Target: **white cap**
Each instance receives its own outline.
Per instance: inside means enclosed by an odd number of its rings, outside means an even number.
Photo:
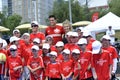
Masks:
[[[76,32],[72,32],[71,36],[76,37],[78,37],[78,33]]]
[[[1,37],[0,39],[0,43],[3,43],[3,39]]]
[[[17,48],[17,46],[15,45],[11,45],[9,49],[13,49],[16,50]]]
[[[35,38],[33,41],[33,42],[40,43],[40,39],[39,38]]]
[[[55,46],[58,47],[64,46],[64,43],[62,41],[58,41]]]
[[[87,40],[84,38],[80,38],[78,42],[76,43],[79,44],[87,44]]]
[[[30,34],[28,33],[24,33],[23,36],[30,36]]]
[[[94,41],[92,44],[92,53],[94,54],[98,54],[100,52],[102,45],[99,41]]]
[[[13,34],[16,32],[20,33],[21,32],[17,29],[14,29],[13,32]]]
[[[37,21],[32,21],[31,24],[38,25],[39,25]]]
[[[67,36],[71,36],[72,35],[72,31],[70,31],[66,33]]]
[[[50,45],[48,43],[44,43],[42,47],[44,49],[50,49]]]
[[[57,57],[57,52],[53,51],[52,50],[49,54],[49,55],[53,55]]]
[[[70,54],[70,50],[68,49],[64,49],[62,53],[69,54]]]
[[[110,36],[109,35],[105,35],[100,39],[102,40],[103,39],[110,40]]]
[[[91,32],[89,31],[83,31],[83,36],[88,37],[86,36],[91,36]]]
[[[79,49],[75,49],[71,51],[73,52],[71,53],[80,54],[80,50]]]
[[[37,45],[33,45],[31,49],[39,50],[39,47]]]
[[[20,40],[21,39],[15,36],[11,36],[13,37],[10,37],[10,43],[12,43],[12,42]]]

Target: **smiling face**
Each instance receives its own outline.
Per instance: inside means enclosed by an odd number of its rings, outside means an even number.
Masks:
[[[15,57],[16,55],[17,49],[15,49],[11,48],[10,51],[11,56]]]
[[[52,18],[49,18],[50,26],[54,27],[56,24],[56,19],[54,17],[50,17]]]

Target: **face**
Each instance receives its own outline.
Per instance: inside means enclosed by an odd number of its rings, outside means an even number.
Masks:
[[[14,36],[18,37],[19,39],[20,35],[20,32],[15,31],[13,35]]]
[[[49,21],[51,26],[55,26],[56,25],[56,21],[54,17],[50,17],[52,18],[49,18]]]
[[[29,42],[30,41],[30,37],[25,35],[22,37],[25,42]]]
[[[73,58],[76,62],[79,58],[80,56],[80,54],[72,53]]]
[[[32,52],[33,56],[38,56],[38,50],[34,49],[32,49]]]
[[[56,50],[57,48],[58,52],[62,52],[64,48],[63,46],[59,46],[58,48],[56,45]]]
[[[38,25],[32,25],[32,30],[33,32],[37,32],[38,30]]]
[[[49,49],[46,49],[44,48],[42,49],[44,54],[47,55],[49,53]]]
[[[80,38],[82,37],[83,33],[84,32],[80,32],[82,31],[78,29],[77,32]]]
[[[110,43],[110,41],[106,39],[102,39],[102,45],[104,46],[108,46]]]
[[[53,39],[49,37],[45,39],[47,40],[45,42],[50,44],[50,46],[53,42]]]
[[[3,43],[0,43],[0,49],[2,49],[3,45]]]
[[[71,43],[75,43],[78,42],[79,38],[77,37],[75,37],[71,36],[70,39]]]
[[[82,49],[86,49],[86,44],[79,44],[78,46]]]
[[[16,55],[17,49],[10,49],[10,52],[11,56],[15,57]]]
[[[70,25],[68,24],[64,24],[63,26],[65,33],[69,32],[70,30]]]
[[[50,56],[50,61],[55,61],[56,60],[56,56],[52,55],[48,55]]]
[[[66,60],[70,59],[70,55],[65,53],[63,53],[63,56],[64,60],[68,59]]]

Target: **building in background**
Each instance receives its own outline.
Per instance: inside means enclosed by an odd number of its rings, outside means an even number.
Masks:
[[[0,0],[0,12],[5,14],[7,17],[8,13],[8,0]]]
[[[110,0],[78,0],[81,5],[86,5],[87,2],[88,7],[90,10],[101,9],[108,9],[108,4]]]
[[[49,15],[49,11],[51,11],[53,7],[53,4],[54,0],[12,0],[12,6],[11,11],[12,9],[12,14],[16,13],[17,14],[21,15],[22,17],[22,22],[30,22],[34,20],[38,21],[40,25],[41,24],[46,24],[46,19],[47,19]]]

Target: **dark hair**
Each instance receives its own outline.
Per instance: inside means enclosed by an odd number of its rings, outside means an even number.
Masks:
[[[51,15],[47,18],[52,18],[56,19],[55,15]]]

